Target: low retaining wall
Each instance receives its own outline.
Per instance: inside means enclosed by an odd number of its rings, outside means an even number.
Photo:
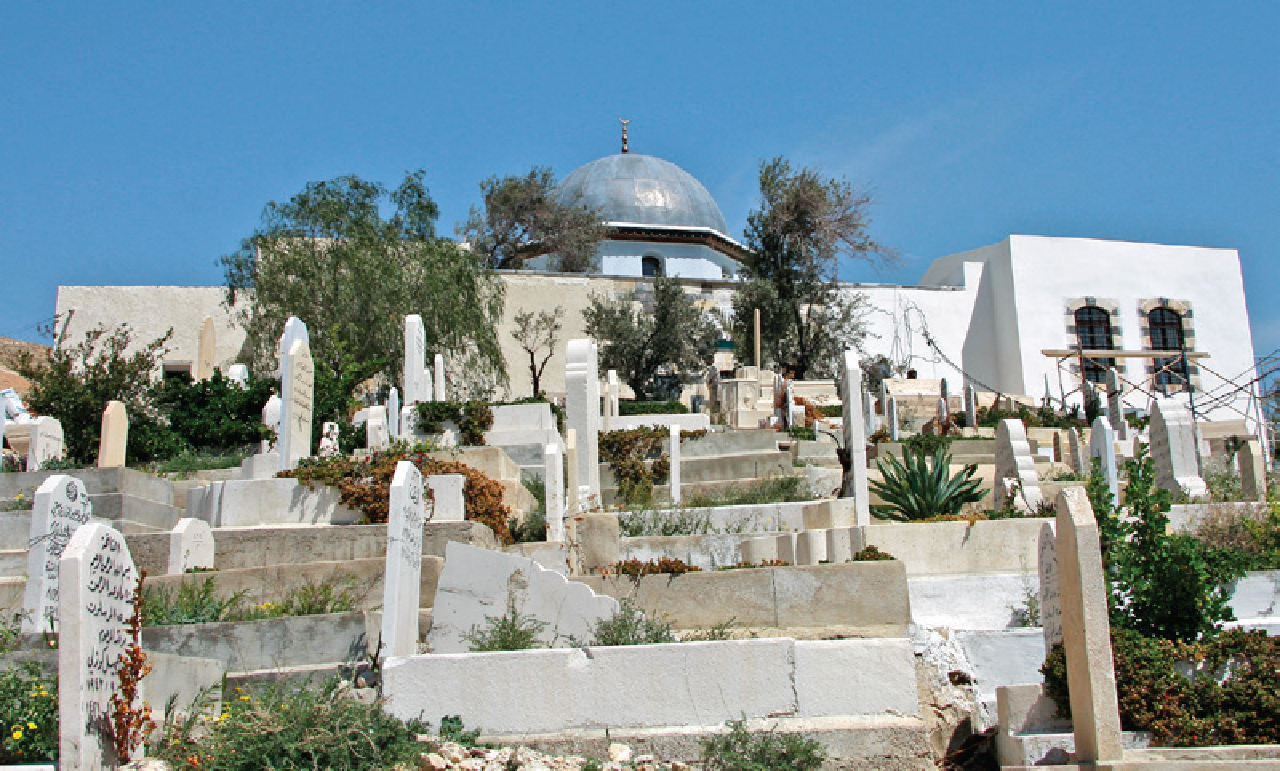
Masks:
[[[364,519],[364,514],[342,504],[337,490],[321,484],[312,488],[292,478],[269,478],[232,480],[211,483],[207,486],[189,491],[187,515],[204,520],[214,528],[288,524],[354,524]]]
[[[967,574],[908,577],[913,624],[921,626],[969,630],[1001,630],[1011,628],[1015,621],[1014,609],[1026,607],[1028,590],[1038,598],[1039,580],[1036,573],[1017,573],[1013,574]]]
[[[864,528],[866,542],[892,555],[905,564],[908,576],[971,573],[1007,573],[1036,572],[1038,562],[1038,539],[1043,524],[1054,521],[1050,518],[1019,518],[1000,520],[986,520],[969,523],[961,521],[953,522],[872,524]]]
[[[831,626],[859,629],[864,635],[889,637],[905,635],[912,618],[906,576],[901,562],[883,561],[801,567],[760,568],[688,573],[677,576],[658,574],[636,579],[625,576],[600,576],[579,578],[597,592],[619,598],[631,598],[648,613],[663,616],[681,629],[704,628],[729,622],[748,628],[797,628]]]
[[[512,652],[429,655],[387,659],[382,670],[388,712],[402,718],[460,715],[465,725],[482,726],[488,733],[548,733],[587,729],[715,725],[740,718],[894,715],[916,716],[919,710],[914,660],[908,639],[809,641],[774,639]]]
[[[367,651],[365,613],[358,612],[265,619],[255,621],[153,626],[142,628],[142,640],[145,649],[169,654],[219,660],[227,672],[233,673],[319,664],[339,663],[363,658]]]

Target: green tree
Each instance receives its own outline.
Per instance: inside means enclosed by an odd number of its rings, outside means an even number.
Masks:
[[[894,253],[868,236],[870,196],[842,180],[824,178],[816,169],[794,170],[785,158],[777,158],[760,163],[760,208],[750,213],[745,235],[750,252],[744,264],[744,283],[735,298],[733,333],[742,350],[751,350],[754,344],[754,309],[761,310],[762,348],[775,366],[791,366],[800,379],[810,374],[834,376],[841,351],[859,345],[867,333],[863,319],[870,305],[864,295],[841,292],[837,279],[840,259],[861,259],[877,264],[895,260]]]
[[[181,448],[159,423],[150,397],[151,377],[165,354],[172,330],[159,339],[135,347],[131,328],[126,323],[110,329],[102,325],[87,331],[82,341],[72,344],[67,339],[68,316],[60,330],[52,327],[44,331],[56,337],[48,360],[37,360],[28,353],[19,354],[16,371],[32,384],[25,401],[35,414],[55,417],[62,423],[67,460],[87,466],[96,460],[101,428],[101,416],[108,402],[115,400],[123,403],[129,415],[130,428],[127,451],[130,460],[143,461],[167,456]]]
[[[466,223],[458,227],[458,235],[483,257],[489,267],[501,269],[520,269],[528,259],[554,254],[553,268],[565,272],[588,272],[594,264],[597,249],[606,230],[599,213],[583,205],[564,205],[558,199],[555,176],[549,168],[535,167],[525,176],[492,177],[479,184],[483,192],[484,211],[472,207]]]
[[[417,312],[423,319],[428,350],[446,354],[469,373],[469,383],[490,386],[505,382],[505,368],[496,329],[503,307],[502,284],[488,272],[479,256],[435,234],[438,210],[418,172],[410,173],[394,191],[351,175],[308,185],[285,203],[267,203],[260,226],[235,253],[223,258],[229,305],[243,292],[247,302],[237,306],[247,334],[246,357],[258,372],[275,368],[274,346],[288,316],[295,315],[307,323],[316,370],[316,422],[343,417],[353,387],[376,373],[396,380],[403,365],[403,316]]]
[[[586,331],[600,345],[599,362],[602,369],[614,369],[638,397],[672,398],[661,385],[676,383],[695,374],[700,375],[702,367],[712,359],[720,330],[708,312],[698,307],[675,279],[659,278],[654,281],[651,301],[636,291],[622,298],[612,299],[596,295],[591,298],[590,305],[583,313]]]
[[[554,353],[562,327],[565,310],[561,305],[550,312],[543,310],[537,312],[521,310],[514,316],[515,330],[510,334],[526,353],[529,359],[528,363],[532,386],[532,396],[536,397],[541,391],[540,385],[543,372]]]

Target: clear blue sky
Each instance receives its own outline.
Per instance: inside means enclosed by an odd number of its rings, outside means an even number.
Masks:
[[[894,271],[845,270],[845,279],[914,283],[932,259],[1026,233],[1230,247],[1241,250],[1258,354],[1280,347],[1280,315],[1274,288],[1280,277],[1280,4],[1266,3],[562,3],[165,3],[9,3],[0,28],[0,249],[0,336],[39,340],[34,325],[52,314],[58,284],[221,284],[219,259],[254,229],[264,203],[296,194],[306,182],[349,173],[393,184],[409,169],[423,168],[442,213],[439,230],[448,236],[478,198],[478,181],[546,164],[562,178],[579,165],[618,150],[618,116],[631,117],[632,150],[665,157],[697,176],[713,192],[737,237],[754,202],[758,160],[779,154],[869,187],[877,197],[873,235],[903,252],[904,264]]]

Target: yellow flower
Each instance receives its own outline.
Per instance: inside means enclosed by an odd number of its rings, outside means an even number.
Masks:
[[[33,730],[35,730],[37,727],[35,723],[29,721],[27,724],[27,728]]]
[[[49,694],[47,690],[43,689],[42,688],[39,695],[43,697],[48,696]]]
[[[20,740],[23,735],[23,731],[19,728],[15,728],[12,733],[13,740]]]
[[[250,696],[246,695],[241,695],[240,700],[246,701],[250,701]]]

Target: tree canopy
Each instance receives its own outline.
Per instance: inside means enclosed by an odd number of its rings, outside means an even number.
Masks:
[[[600,345],[599,360],[602,369],[615,369],[637,397],[674,398],[666,389],[693,375],[701,375],[705,365],[711,361],[720,333],[719,327],[709,313],[698,306],[674,279],[658,278],[653,285],[652,298],[645,297],[639,291],[617,300],[595,295],[583,315],[587,333]]]
[[[458,235],[494,269],[520,269],[528,259],[555,254],[553,269],[564,272],[587,272],[593,266],[596,252],[605,232],[600,215],[586,206],[561,204],[556,194],[556,180],[550,168],[535,167],[525,176],[492,177],[479,184],[483,192],[484,211],[472,207],[466,223],[458,227]]]
[[[503,306],[502,285],[486,269],[479,256],[436,234],[437,209],[419,171],[408,174],[395,190],[351,175],[308,184],[303,191],[283,203],[269,202],[264,209],[261,226],[243,242],[239,251],[223,258],[229,304],[243,291],[248,299],[240,313],[247,334],[246,352],[256,371],[275,368],[274,344],[290,314],[307,323],[316,370],[317,421],[338,409],[355,385],[378,372],[395,381],[403,366],[403,317],[417,312],[423,319],[428,350],[443,353],[469,374],[469,383],[505,384],[505,369],[496,330]]]
[[[866,333],[863,317],[868,306],[864,295],[841,292],[836,279],[841,259],[862,259],[876,264],[894,261],[894,252],[873,240],[868,233],[870,194],[855,190],[847,181],[826,178],[815,168],[794,169],[784,157],[762,162],[759,170],[760,207],[750,213],[744,237],[750,250],[744,264],[744,283],[735,298],[733,332],[742,350],[751,350],[754,342],[754,309],[761,309],[762,349],[775,366],[791,367],[799,378],[811,374],[834,376],[841,350],[858,346]]]

